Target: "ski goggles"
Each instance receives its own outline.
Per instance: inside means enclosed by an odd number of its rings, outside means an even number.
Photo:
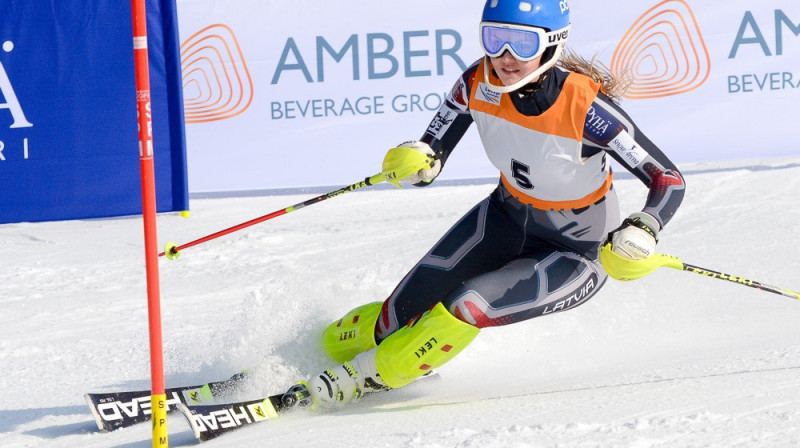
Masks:
[[[569,33],[569,26],[554,32],[548,32],[541,28],[526,26],[493,22],[480,22],[481,45],[484,51],[489,57],[500,57],[507,49],[517,59],[521,61],[530,61],[542,55],[547,46],[559,44],[567,40]]]

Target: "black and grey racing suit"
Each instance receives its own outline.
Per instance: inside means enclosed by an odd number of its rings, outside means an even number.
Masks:
[[[501,181],[492,193],[462,217],[408,273],[384,303],[375,334],[380,341],[440,301],[458,318],[480,328],[508,324],[572,308],[584,303],[597,292],[608,278],[597,259],[599,246],[609,232],[620,225],[619,207],[613,187],[591,204],[575,208],[539,208],[520,199],[516,191],[509,191],[509,184]],[[655,217],[662,228],[671,219],[682,201],[685,185],[679,170],[640,130],[623,110],[603,92],[597,92],[583,120],[583,139],[578,146],[583,160],[599,160],[605,170],[609,155],[631,172],[650,189],[643,211]],[[444,164],[476,117],[470,103],[483,87],[476,83],[479,60],[462,74],[421,139],[430,145]],[[506,94],[519,114],[532,117],[540,116],[556,103],[569,76],[583,76],[553,67],[536,88]],[[516,162],[499,160],[496,146],[487,149],[487,154],[495,165]],[[537,147],[524,148],[530,160],[538,161]]]

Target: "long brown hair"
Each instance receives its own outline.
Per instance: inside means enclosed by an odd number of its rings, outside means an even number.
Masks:
[[[623,94],[632,82],[632,78],[627,73],[623,73],[622,76],[615,76],[602,62],[598,61],[596,55],[589,59],[585,58],[569,48],[565,48],[557,64],[559,66],[567,70],[585,75],[590,77],[601,85],[601,91],[607,95],[610,99],[616,103],[620,102]]]

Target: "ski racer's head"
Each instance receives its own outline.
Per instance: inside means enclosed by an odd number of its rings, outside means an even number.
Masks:
[[[484,8],[480,25],[480,42],[485,53],[495,71],[502,82],[504,86],[492,86],[493,89],[503,93],[514,91],[525,85],[535,81],[548,69],[558,61],[569,35],[570,17],[567,0],[487,0]],[[488,76],[488,64],[484,64],[484,69]]]

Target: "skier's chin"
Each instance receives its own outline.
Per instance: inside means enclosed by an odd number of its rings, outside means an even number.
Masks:
[[[509,86],[514,84],[520,81],[525,76],[522,76],[520,71],[509,72],[500,70],[502,71],[497,75],[501,81],[505,86]]]

